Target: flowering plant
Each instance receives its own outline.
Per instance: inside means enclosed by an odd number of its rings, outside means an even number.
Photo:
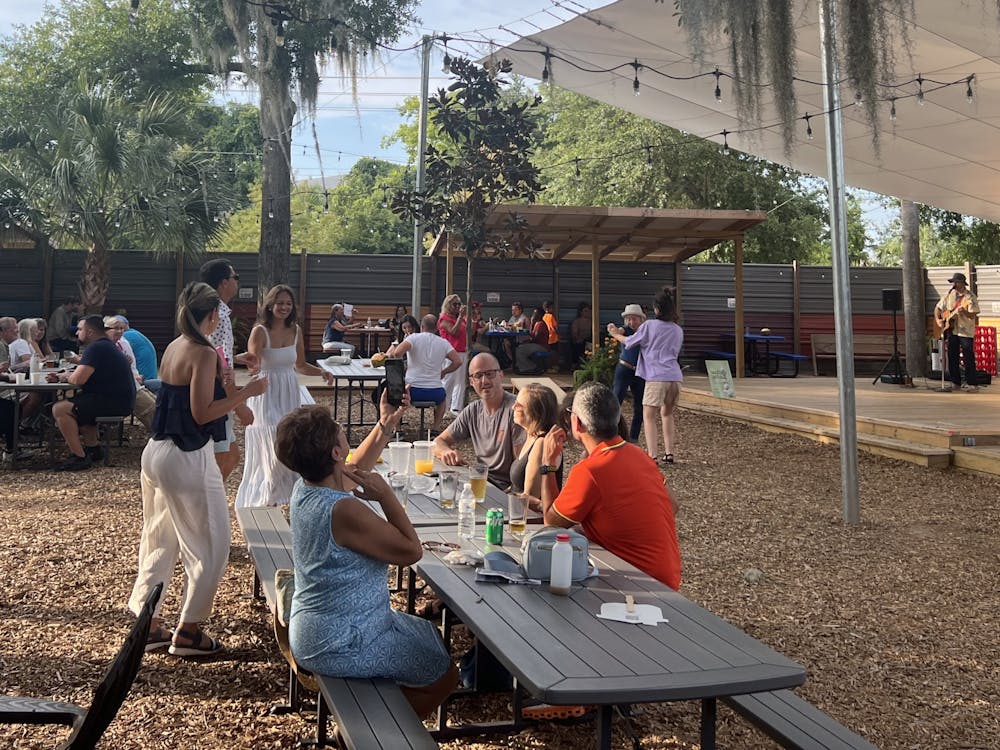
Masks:
[[[578,387],[587,381],[596,381],[611,386],[613,382],[614,372],[620,357],[620,345],[618,341],[608,336],[601,345],[586,354],[582,367],[573,372],[574,387]]]

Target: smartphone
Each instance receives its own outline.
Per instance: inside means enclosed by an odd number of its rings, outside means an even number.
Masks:
[[[387,401],[391,406],[401,406],[405,390],[405,364],[403,358],[389,358],[385,361]]]

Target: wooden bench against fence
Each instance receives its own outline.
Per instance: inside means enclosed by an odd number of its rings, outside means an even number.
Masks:
[[[350,679],[303,673],[309,681],[315,681],[319,688],[315,744],[321,747],[328,744],[327,719],[332,712],[337,728],[336,738],[339,745],[350,750],[406,749],[429,750],[439,747],[412,709],[395,682],[382,679]],[[254,564],[254,595],[265,599],[272,619],[277,607],[277,593],[274,580],[277,569],[293,569],[291,530],[281,508],[238,508],[237,517]],[[298,666],[289,661],[289,703],[281,711],[297,711],[300,707]]]
[[[853,334],[854,360],[883,361],[887,360],[893,355],[893,336],[880,334]],[[813,333],[811,339],[812,359],[814,374],[818,376],[818,359],[836,359],[837,355],[836,338],[835,334],[827,334]],[[903,357],[905,353],[901,351],[899,356]]]

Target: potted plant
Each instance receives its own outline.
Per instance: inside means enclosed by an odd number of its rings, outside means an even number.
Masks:
[[[600,382],[610,387],[613,382],[614,372],[620,357],[620,345],[618,341],[612,338],[606,338],[602,344],[586,354],[581,368],[574,371],[573,378],[575,388],[590,380]]]

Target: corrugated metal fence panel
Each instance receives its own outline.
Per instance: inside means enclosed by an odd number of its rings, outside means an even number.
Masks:
[[[0,296],[0,315],[19,318],[47,315],[47,311],[40,310],[43,295],[41,265],[41,253],[31,248],[31,250],[5,250],[0,253],[0,277],[3,281]]]
[[[1000,266],[981,266],[976,268],[976,287],[982,315],[996,317],[1000,312]]]
[[[882,310],[882,289],[902,289],[902,273],[900,268],[869,268],[852,268],[850,276],[852,314],[876,314]],[[829,314],[833,312],[834,306],[833,273],[831,267],[802,266],[800,272],[801,313]]]

